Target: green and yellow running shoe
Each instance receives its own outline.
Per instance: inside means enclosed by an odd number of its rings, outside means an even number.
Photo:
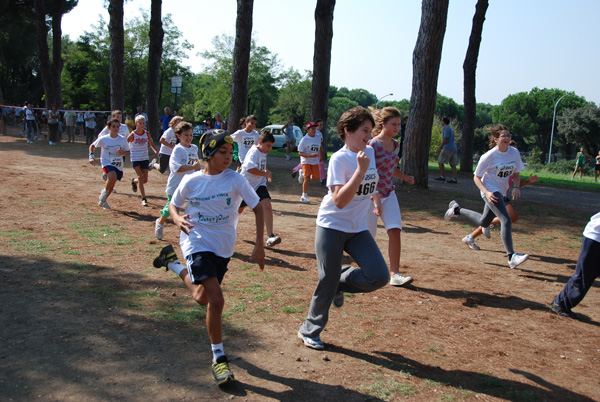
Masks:
[[[222,356],[217,359],[216,363],[213,363],[212,368],[212,373],[217,385],[222,385],[231,382],[235,380],[234,376],[230,369],[229,370],[228,360],[226,356]]]
[[[158,257],[154,258],[153,264],[155,268],[165,267],[166,269],[168,263],[171,262],[177,261],[177,256],[172,246],[173,245],[166,245],[161,251]]]

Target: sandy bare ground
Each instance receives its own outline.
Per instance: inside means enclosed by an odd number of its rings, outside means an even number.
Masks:
[[[284,242],[267,252],[267,267],[263,273],[248,260],[253,238],[253,215],[247,211],[241,216],[236,251],[223,285],[226,299],[224,326],[226,347],[237,382],[228,388],[216,388],[210,375],[210,347],[204,324],[205,310],[194,304],[178,278],[152,267],[152,259],[163,245],[179,242],[177,230],[171,225],[166,228],[163,242],[153,238],[153,222],[165,201],[164,188],[166,177],[152,171],[147,189],[151,206],[145,208],[127,184],[133,173],[128,162],[123,181],[108,201],[113,209],[107,212],[96,206],[102,182],[99,168],[88,166],[85,144],[31,145],[14,135],[0,137],[1,216],[0,227],[0,303],[0,400],[91,401],[283,400],[288,401],[326,400],[331,401],[391,400],[428,401],[587,401],[600,400],[600,294],[598,282],[576,310],[582,319],[575,321],[550,314],[547,305],[572,274],[581,244],[581,233],[591,213],[551,199],[550,203],[526,198],[515,205],[522,219],[513,227],[517,251],[530,253],[532,258],[516,270],[508,269],[497,231],[490,240],[480,239],[481,251],[471,251],[459,241],[472,228],[461,218],[446,223],[442,218],[450,199],[459,198],[466,207],[482,208],[477,192],[456,190],[468,186],[466,177],[448,194],[434,184],[428,191],[402,186],[398,191],[404,221],[402,270],[415,277],[414,287],[402,288],[386,287],[374,293],[349,295],[343,309],[334,309],[323,337],[327,350],[319,352],[305,348],[295,336],[305,315],[317,278],[314,250],[314,222],[323,187],[311,184],[311,206],[299,203],[300,188],[287,171],[275,167],[278,156],[271,157],[275,180],[271,187],[276,227]],[[381,227],[377,239],[385,256],[388,241]]]

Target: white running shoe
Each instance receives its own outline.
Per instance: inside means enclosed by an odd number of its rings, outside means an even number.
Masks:
[[[529,256],[528,254],[522,254],[514,253],[509,261],[509,266],[512,270],[513,269],[527,260]]]
[[[99,207],[100,205],[101,207],[100,203],[105,203],[107,198],[107,193],[106,189],[102,189],[102,190],[99,197],[99,202],[100,200]]]
[[[460,206],[459,205],[455,200],[453,200],[449,203],[449,207],[444,216],[444,219],[448,221],[449,220],[456,216],[455,213],[455,208]]]
[[[301,196],[301,200],[300,201],[305,204],[310,204],[310,202],[308,198],[309,197]]]
[[[268,238],[266,242],[266,246],[269,247],[274,246],[280,243],[281,243],[281,238],[278,236],[274,234],[271,234]]]
[[[104,209],[107,210],[111,209],[109,205],[106,201],[100,201],[98,205]]]
[[[475,250],[480,250],[480,246],[476,245],[475,241],[471,235],[466,235],[462,240],[462,242],[469,246],[470,249]]]
[[[141,203],[143,207],[144,206],[147,207],[149,205],[146,199],[144,198]]]
[[[413,282],[413,278],[409,276],[404,276],[399,273],[396,273],[391,277],[390,281],[390,285],[399,287],[407,285]]]
[[[487,227],[482,227],[482,232],[486,238],[491,238],[491,230],[494,226],[493,224]]]
[[[298,176],[298,183],[303,184],[304,180],[304,175],[302,170],[300,170]]]
[[[158,218],[155,223],[155,235],[158,240],[162,240],[163,238],[163,231],[164,225],[160,224],[160,218]]]

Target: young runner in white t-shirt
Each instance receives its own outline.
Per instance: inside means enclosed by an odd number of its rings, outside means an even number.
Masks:
[[[297,149],[300,156],[300,162],[302,170],[302,190],[301,203],[310,203],[308,197],[308,191],[310,180],[316,181],[320,181],[319,163],[322,159],[321,150],[322,137],[316,134],[318,123],[310,121],[306,125],[307,134],[300,140]]]
[[[241,173],[256,192],[259,197],[264,212],[266,231],[268,237],[265,246],[270,247],[279,244],[282,239],[273,232],[273,217],[271,201],[271,197],[267,188],[267,182],[271,182],[271,172],[267,170],[267,154],[272,150],[275,140],[273,135],[266,131],[260,134],[258,144],[252,147],[247,153],[242,166]],[[241,202],[239,213],[242,213],[246,203]]]
[[[530,255],[515,253],[513,248],[512,229],[512,222],[504,201],[504,197],[508,190],[511,177],[513,182],[512,199],[516,201],[520,196],[520,173],[525,167],[517,149],[510,146],[511,134],[507,126],[498,125],[489,129],[492,148],[481,157],[474,173],[474,181],[478,188],[485,203],[483,214],[460,207],[456,201],[451,201],[444,217],[447,221],[458,215],[463,215],[476,224],[484,228],[488,228],[495,216],[499,218],[501,226],[501,237],[508,256],[509,267],[513,269],[527,260]]]
[[[258,144],[259,134],[254,128],[256,127],[257,120],[254,115],[249,115],[246,119],[246,127],[237,131],[230,135],[233,139],[238,145],[238,157],[241,166],[243,164],[244,158],[253,145]]]
[[[170,215],[169,208],[169,204],[172,196],[184,176],[192,173],[201,168],[201,163],[198,157],[198,147],[192,143],[193,137],[193,126],[187,122],[182,122],[177,127],[176,135],[180,142],[174,148],[170,158],[169,167],[170,172],[166,187],[167,203],[160,212],[161,216],[155,221],[155,237],[160,240],[163,238],[163,229],[167,219]]]
[[[183,121],[183,117],[179,116],[174,116],[169,123],[169,128],[165,130],[160,139],[160,144],[161,144],[159,152],[158,160],[153,160],[151,164],[151,169],[154,168],[158,170],[162,175],[169,166],[169,160],[174,148],[177,143],[177,139],[175,135],[175,129],[179,123]]]
[[[112,192],[117,181],[120,181],[123,175],[123,156],[128,156],[130,152],[129,146],[125,138],[118,134],[120,123],[117,119],[111,119],[107,126],[110,131],[110,135],[99,138],[90,145],[89,150],[89,162],[95,167],[95,159],[94,152],[96,148],[101,148],[101,161],[102,169],[107,178],[105,187],[101,192],[98,205],[106,209],[110,209],[107,199]]]
[[[148,180],[149,165],[148,144],[154,152],[154,157],[158,154],[157,150],[147,130],[145,131],[146,121],[143,115],[138,115],[135,120],[136,129],[131,132],[127,138],[127,140],[130,144],[130,149],[131,153],[130,157],[133,169],[136,171],[137,178],[131,178],[132,191],[137,192],[139,186],[139,188],[143,206],[148,206],[148,203],[146,199],[145,186]]]
[[[235,380],[229,367],[222,340],[222,313],[225,300],[221,286],[236,240],[236,228],[238,220],[238,207],[243,199],[255,211],[256,233],[255,247],[250,258],[256,259],[261,269],[264,269],[263,226],[263,211],[257,195],[244,177],[229,168],[233,158],[233,140],[227,131],[217,129],[206,132],[200,140],[202,157],[206,160],[207,168],[185,177],[173,195],[169,208],[176,225],[181,229],[180,246],[186,261],[186,267],[180,263],[172,246],[165,246],[154,262],[154,266],[158,268],[164,266],[176,273],[184,282],[196,302],[207,307],[206,326],[210,340],[213,357],[212,373],[218,386]],[[180,216],[179,209],[187,202],[184,214]]]
[[[129,134],[129,129],[126,124],[122,124],[122,112],[119,110],[115,110],[111,112],[111,118],[117,118],[120,124],[119,133],[119,135],[125,137],[123,138],[127,138]],[[100,132],[98,135],[98,138],[109,135],[109,131],[107,127],[104,127]]]
[[[306,320],[299,329],[298,336],[308,348],[323,349],[324,345],[319,337],[327,322],[330,306],[341,307],[344,301],[343,292],[354,293],[370,292],[385,286],[389,279],[387,265],[375,241],[368,230],[367,216],[372,210],[371,198],[378,209],[382,206],[376,189],[378,178],[373,149],[367,145],[374,123],[371,113],[363,107],[355,107],[343,113],[337,124],[338,134],[345,144],[343,148],[333,154],[329,162],[327,182],[330,191],[324,198],[318,212],[315,244],[319,275],[319,281],[313,296]],[[354,259],[358,267],[347,266],[342,268],[342,258],[344,250]]]

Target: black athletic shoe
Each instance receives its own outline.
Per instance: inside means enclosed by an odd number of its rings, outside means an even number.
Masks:
[[[217,385],[222,385],[231,382],[235,380],[234,376],[230,369],[228,364],[228,360],[226,356],[220,356],[216,362],[212,364],[212,373]]]
[[[455,179],[449,179],[445,181],[448,182],[446,183],[457,184],[457,180]]]
[[[550,303],[550,308],[552,312],[562,317],[566,317],[574,319],[578,318],[576,314],[571,311],[564,308],[553,300],[551,304]]]
[[[137,192],[138,187],[136,183],[135,182],[135,178],[132,178],[131,181],[132,190],[133,192]]]
[[[172,246],[173,245],[166,245],[160,252],[159,256],[154,259],[153,264],[155,268],[167,267],[168,262],[173,262],[178,260],[177,256]]]
[[[291,175],[291,177],[295,179],[297,177],[298,173],[299,172],[292,172]]]
[[[446,181],[445,177],[444,176],[440,176],[436,178],[433,180],[440,181]]]

